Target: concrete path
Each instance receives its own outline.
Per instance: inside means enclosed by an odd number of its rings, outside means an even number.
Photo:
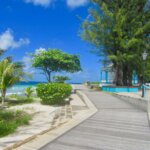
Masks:
[[[102,92],[98,92],[89,90],[82,86],[75,86],[84,92],[95,105],[98,109],[98,112],[93,116],[82,123],[73,129],[49,144],[42,148],[41,150],[150,150],[150,130],[147,119],[147,114],[144,112],[127,103],[108,94]]]

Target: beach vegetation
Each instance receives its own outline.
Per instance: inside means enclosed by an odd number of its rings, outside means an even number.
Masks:
[[[66,101],[65,100],[71,95],[72,89],[71,85],[62,83],[49,83],[47,84],[39,84],[36,89],[37,93],[37,96],[41,98],[42,102],[42,104],[51,105],[61,105],[65,104]]]
[[[21,95],[14,94],[7,96],[5,101],[6,101],[8,106],[10,106],[21,105],[30,103],[34,102],[34,97],[30,97],[28,98],[27,96]]]
[[[29,100],[31,98],[34,92],[33,88],[31,87],[29,87],[25,89],[25,94]]]
[[[15,111],[9,110],[5,111],[7,110],[3,111],[1,109],[0,114],[0,137],[2,137],[10,134],[16,131],[16,129],[20,126],[24,125],[28,125],[30,120],[31,120],[32,117],[30,117],[32,116],[22,111]]]
[[[15,63],[9,60],[9,59],[5,59],[1,61],[0,64],[0,88],[2,100],[2,104],[4,103],[6,95],[7,89],[11,87],[18,82],[20,82],[25,74],[23,71],[23,65],[20,63]]]
[[[116,85],[121,86],[132,86],[132,78],[134,71],[136,72],[140,81],[142,81],[144,77],[142,72],[143,72],[142,54],[146,49],[149,59],[144,63],[147,79],[150,75],[148,71],[146,71],[150,69],[149,61],[150,55],[150,13],[149,9],[150,7],[150,0],[138,0],[130,1],[126,0],[122,1],[118,0],[110,0],[112,1],[104,0],[91,0],[91,4],[94,6],[89,10],[89,14],[87,18],[82,25],[82,29],[83,29],[81,34],[83,39],[90,43],[93,47],[92,52],[99,56],[101,61],[106,65],[112,63],[113,65],[113,69],[115,73],[115,81]]]
[[[52,82],[51,75],[54,72],[61,72],[63,71],[71,73],[77,72],[81,70],[80,60],[78,55],[74,55],[68,54],[58,49],[48,49],[47,51],[43,51],[36,53],[32,55],[33,57],[33,67],[37,68],[41,70],[42,70],[43,74],[45,75],[48,82]]]
[[[69,80],[70,80],[70,78],[66,76],[53,76],[53,78],[54,82],[59,83],[64,83]]]

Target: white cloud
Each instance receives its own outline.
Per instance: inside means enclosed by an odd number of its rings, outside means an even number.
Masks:
[[[74,8],[86,5],[88,2],[88,0],[67,0],[67,4],[70,8]]]
[[[44,7],[48,7],[52,2],[54,0],[25,0],[26,3],[33,3],[35,5],[40,5]]]
[[[35,50],[35,54],[37,55],[44,51],[46,51],[46,49],[41,47]]]
[[[29,56],[24,56],[22,60],[23,64],[25,65],[24,70],[26,72],[30,74],[33,74],[35,71],[33,67],[32,69],[32,58]]]
[[[15,41],[14,36],[11,30],[9,29],[6,30],[6,31],[1,34],[0,35],[0,48],[6,50],[10,48],[12,49],[20,47],[23,45],[26,45],[30,43],[29,39],[25,38],[21,38],[17,41]]]
[[[63,0],[66,2],[67,6],[71,8],[75,8],[86,5],[87,4],[89,0]],[[47,7],[51,4],[56,1],[61,1],[59,0],[24,0],[24,2],[29,3],[31,3],[37,6],[38,5],[45,7]]]

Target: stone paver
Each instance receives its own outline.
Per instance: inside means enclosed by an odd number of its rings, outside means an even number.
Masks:
[[[77,95],[78,94],[72,94],[71,97],[72,98],[71,105],[66,105],[62,107],[61,108],[60,110],[56,112],[52,122],[50,126],[55,127],[51,129],[53,130],[49,130],[43,134],[41,134],[32,139],[27,142],[16,148],[16,150],[26,150],[30,149],[31,150],[35,150],[39,149],[51,141],[52,141],[77,125],[82,122],[90,116],[95,113],[96,109],[94,110],[93,108],[89,110],[85,104]],[[87,101],[91,102],[87,99]],[[90,105],[93,106],[93,104]]]
[[[98,109],[97,113],[73,129],[62,136],[58,138],[41,149],[42,150],[150,150],[150,131],[147,118],[147,114],[143,111],[138,109],[132,105],[113,96],[102,92],[98,92],[89,90],[82,86],[77,86],[75,87],[83,91],[95,105]]]
[[[16,132],[5,137],[0,138],[0,150],[4,149],[5,148],[13,145],[25,139],[27,139],[34,135],[39,133],[49,128],[51,122],[52,122],[55,112],[55,111],[61,109],[58,107],[54,107],[46,106],[36,103],[32,103],[34,104],[27,104],[19,106],[16,106],[10,107],[10,109],[15,110],[23,110],[27,112],[33,116],[33,118],[30,122],[30,125],[28,126],[22,126],[17,129]]]
[[[40,103],[20,105],[11,107],[12,110],[23,110],[27,112],[32,115],[34,114],[33,120],[30,121],[30,125],[29,126],[25,126],[19,127],[15,133],[2,138],[0,138],[0,150],[10,147],[11,150],[11,148],[14,145],[21,142],[24,143],[24,141],[25,141],[31,138],[32,139],[31,137],[38,136],[38,134],[40,134],[44,132],[48,132],[50,129],[52,130],[65,123],[72,119],[72,118],[74,114],[72,109],[76,110],[78,107],[82,109],[85,105],[79,98],[76,94],[72,94],[71,97],[72,98],[71,105],[66,105],[62,107],[52,107],[44,105],[38,104]]]

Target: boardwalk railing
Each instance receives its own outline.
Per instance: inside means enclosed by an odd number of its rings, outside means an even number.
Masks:
[[[143,85],[142,88],[144,88],[144,98],[147,102],[147,111],[149,123],[150,123],[150,86]]]

